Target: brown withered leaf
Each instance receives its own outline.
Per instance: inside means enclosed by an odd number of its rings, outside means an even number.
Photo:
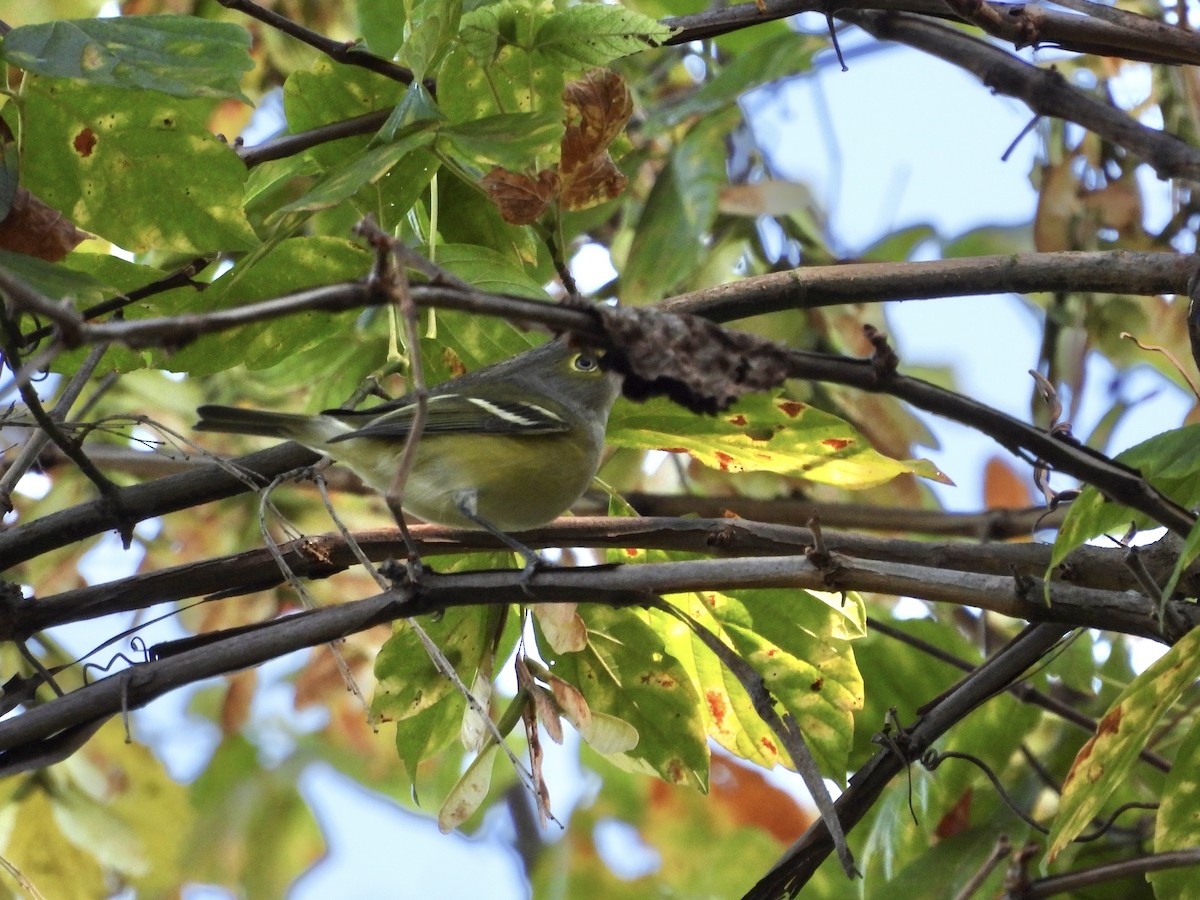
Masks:
[[[71,250],[90,235],[78,229],[58,211],[47,205],[23,187],[17,187],[9,213],[0,224],[0,248],[54,262],[60,260]]]
[[[569,210],[580,210],[589,208],[619,197],[626,187],[628,179],[617,167],[606,151],[563,177],[563,184],[560,200],[562,208]]]
[[[581,80],[568,83],[564,88],[563,97],[566,115],[566,128],[561,144],[561,170],[566,177],[577,169],[589,165],[594,157],[607,154],[607,148],[622,131],[633,112],[632,98],[624,80],[619,74],[605,69],[594,69]]]
[[[608,147],[624,128],[633,111],[632,99],[624,79],[610,70],[596,69],[588,73],[584,78],[566,85],[563,94],[567,125],[561,142],[562,206],[568,210],[586,209],[620,196],[627,184],[627,179],[617,168],[608,151]]]
[[[740,395],[775,388],[789,376],[788,348],[756,335],[728,330],[706,319],[688,314],[665,313],[649,308],[616,308],[591,305],[615,348],[605,355],[603,364],[624,374],[623,395],[638,402],[662,394],[693,412],[714,414],[729,407]]]
[[[517,225],[531,224],[541,216],[558,193],[560,182],[557,170],[549,169],[537,173],[536,179],[524,174],[495,167],[483,178],[481,183],[488,195],[497,206],[506,222]]]

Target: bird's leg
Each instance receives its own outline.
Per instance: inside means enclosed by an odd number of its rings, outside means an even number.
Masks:
[[[523,589],[539,568],[553,566],[533,550],[498,528],[477,512],[476,496],[474,491],[462,491],[455,497],[455,504],[459,512],[478,527],[491,535],[522,557],[525,561],[520,580]]]

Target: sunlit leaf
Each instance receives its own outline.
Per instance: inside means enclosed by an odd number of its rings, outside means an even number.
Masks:
[[[26,158],[23,173],[26,186],[56,210],[68,210],[76,226],[103,237],[131,251],[163,250],[193,253],[250,249],[258,243],[241,207],[246,168],[231,147],[208,132],[205,121],[213,101],[179,98],[152,91],[134,92],[82,82],[38,77],[26,79],[23,91],[27,123],[24,142],[40,151]],[[186,158],[189,177],[179,178],[178,166]]]
[[[594,718],[598,712],[629,722],[640,736],[637,745],[624,754],[611,757],[613,761],[647,773],[654,773],[669,782],[706,789],[708,776],[708,754],[696,690],[685,669],[676,658],[666,652],[661,637],[635,611],[592,606],[579,609],[588,629],[588,646],[577,653],[550,654],[543,648],[554,674],[575,686],[585,698]]]
[[[609,443],[617,447],[684,451],[704,464],[724,472],[768,471],[847,488],[864,488],[882,484],[902,473],[913,473],[940,481],[946,477],[926,461],[896,461],[878,454],[850,424],[806,404],[759,395],[745,396],[728,412],[711,417],[696,416],[662,399],[639,405],[624,405],[615,410],[610,420]]]
[[[1053,859],[1087,827],[1109,797],[1121,784],[1162,717],[1183,692],[1200,676],[1200,628],[1190,632],[1126,687],[1098,723],[1097,732],[1080,750],[1064,784],[1059,810],[1050,834],[1049,859]]]
[[[1200,817],[1196,816],[1200,804],[1200,782],[1197,777],[1200,760],[1200,725],[1194,723],[1177,751],[1168,777],[1162,791],[1160,804],[1156,817],[1153,849],[1156,854],[1188,849],[1200,845]],[[1150,873],[1146,877],[1153,885],[1156,897],[1172,897],[1181,900],[1196,900],[1200,895],[1200,886],[1189,868],[1179,868]]]
[[[1200,439],[1200,425],[1192,425],[1157,435],[1118,455],[1115,460],[1138,471],[1153,486],[1183,506],[1193,506],[1200,501],[1200,456],[1195,453],[1196,442]],[[1111,531],[1125,532],[1131,524],[1143,529],[1158,525],[1146,515],[1105,499],[1096,488],[1088,485],[1070,505],[1066,519],[1058,532],[1049,569],[1053,570],[1069,552],[1089,539]]]
[[[249,33],[240,25],[191,16],[159,15],[51,22],[16,28],[4,36],[0,52],[9,63],[35,74],[86,80],[89,84],[155,91],[181,97],[226,97],[245,100],[239,82],[244,72],[251,68]]]

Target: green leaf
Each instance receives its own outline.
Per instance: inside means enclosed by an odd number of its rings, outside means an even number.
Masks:
[[[116,292],[112,286],[85,271],[80,271],[67,263],[53,263],[25,254],[0,249],[0,267],[46,297],[57,301],[72,300],[77,310],[97,303]],[[68,255],[67,260],[74,258]]]
[[[742,53],[721,67],[718,73],[684,101],[665,108],[647,122],[647,129],[654,131],[673,126],[690,118],[704,116],[730,107],[749,90],[789,76],[795,76],[810,69],[815,52],[826,49],[827,43],[823,37],[801,35],[790,31],[761,42],[752,52]]]
[[[449,142],[470,162],[478,166],[499,166],[515,171],[525,171],[537,161],[557,152],[564,132],[563,119],[557,111],[536,113],[518,113],[495,115],[443,128],[439,134]]]
[[[372,704],[373,712],[401,723],[400,729],[408,727],[404,722],[433,707],[444,697],[452,697],[460,715],[466,704],[454,686],[435,666],[416,632],[406,620],[398,620],[395,625],[393,634],[382,646],[375,660],[376,691]],[[448,608],[438,620],[423,620],[421,624],[429,638],[437,645],[466,685],[472,684],[476,669],[490,646],[495,620],[491,609],[485,606]],[[494,566],[511,558],[511,554],[486,553],[457,556],[454,568],[476,568]]]
[[[462,11],[462,0],[427,0],[414,5],[412,12],[412,29],[401,47],[397,61],[413,71],[415,78],[415,83],[419,83],[438,62],[459,30]]]
[[[511,258],[490,248],[464,244],[440,244],[437,248],[437,262],[451,272],[484,291],[525,297],[531,299],[547,301],[548,297],[542,286],[526,274],[523,268],[514,263]]]
[[[226,737],[196,781],[191,784],[191,800],[198,819],[185,835],[182,867],[189,880],[235,886],[248,897],[285,897],[298,872],[317,862],[328,851],[320,829],[298,788],[303,765],[309,764],[305,754],[295,754],[273,767],[262,767],[259,747],[236,735]]]
[[[1179,747],[1161,794],[1160,804],[1155,821],[1154,853],[1162,853],[1200,846],[1200,778],[1200,723],[1195,723]],[[1148,873],[1146,877],[1153,886],[1156,897],[1178,900],[1200,900],[1200,881],[1196,880],[1194,868],[1179,868]]]
[[[1162,716],[1200,674],[1200,629],[1193,629],[1125,688],[1099,722],[1096,734],[1081,749],[1064,784],[1058,813],[1051,831],[1048,857],[1051,861],[1089,825],[1113,791],[1121,786]]]
[[[667,651],[658,631],[633,610],[615,610],[595,604],[578,609],[588,629],[588,645],[583,651],[555,655],[543,646],[542,651],[555,674],[579,689],[592,709],[618,717],[634,726],[640,737],[638,745],[626,754],[605,755],[614,763],[638,772],[655,773],[668,782],[707,789],[709,758],[698,694],[686,667]]]
[[[1173,595],[1179,580],[1183,573],[1200,555],[1200,520],[1192,528],[1179,552],[1175,565],[1169,578],[1161,593],[1162,597],[1169,598]]]
[[[795,718],[817,763],[827,776],[840,782],[844,777],[853,736],[854,714],[863,705],[863,685],[849,641],[865,635],[865,609],[858,595],[823,595],[811,592],[762,590],[726,594],[707,592],[668,598],[728,643],[761,677],[772,698]],[[673,629],[673,637],[691,640],[693,651],[708,733],[729,751],[769,769],[778,763],[794,767],[774,732],[758,717],[744,688],[715,658],[688,629]],[[668,638],[668,649],[675,653],[678,645]]]
[[[153,267],[133,263],[108,254],[72,252],[62,263],[78,277],[93,279],[111,287],[104,292],[108,298],[140,289],[165,277],[168,273]],[[199,299],[201,292],[198,287],[183,286],[155,294],[133,303],[128,303],[121,307],[121,317],[130,321],[172,314],[188,307]],[[104,358],[104,368],[119,372],[129,372],[144,368],[152,363],[155,354],[145,350],[132,350],[120,345],[109,346]],[[90,348],[84,346],[58,355],[53,362],[54,371],[72,373],[87,355]],[[98,301],[98,297],[85,302],[76,299],[76,308],[82,308]]]
[[[942,248],[942,257],[946,259],[964,257],[998,254],[1010,254],[1031,252],[1035,249],[1033,239],[1032,228],[1028,223],[1019,225],[986,225],[970,230],[955,238],[945,242]]]
[[[249,250],[259,243],[241,207],[247,170],[232,148],[207,131],[207,119],[213,101],[177,98],[150,91],[134,92],[82,82],[42,78],[25,79],[24,185],[55,208],[69,216],[75,224],[134,252],[158,250],[195,254]]]
[[[441,215],[439,222],[439,233],[445,243],[469,244],[492,248],[510,260],[512,264],[524,268],[540,284],[552,279],[552,269],[541,265],[539,252],[544,248],[531,227],[514,225],[504,222],[496,205],[478,189],[459,178],[444,172],[438,180],[439,203],[442,210],[453,210],[453,215]]]
[[[864,261],[878,261],[883,262],[908,260],[919,246],[928,241],[936,241],[938,237],[936,229],[930,224],[919,224],[902,228],[881,237],[856,257]]]
[[[1200,502],[1200,455],[1194,451],[1200,436],[1200,425],[1189,425],[1151,438],[1117,456],[1115,460],[1139,471],[1150,484],[1182,506],[1191,507]],[[1048,571],[1052,571],[1071,551],[1091,538],[1113,531],[1125,532],[1131,523],[1142,529],[1158,525],[1146,515],[1105,499],[1096,488],[1088,485],[1071,505],[1066,518],[1057,535]]]
[[[639,218],[620,281],[622,301],[643,303],[659,299],[693,272],[705,250],[703,239],[711,228],[717,212],[719,189],[727,182],[724,137],[735,119],[727,114],[704,122],[694,128],[676,148],[667,167],[658,177]]]
[[[194,299],[191,309],[197,312],[229,308],[311,287],[352,281],[365,275],[370,270],[372,255],[361,246],[340,238],[317,236],[283,240],[262,258],[243,260]],[[242,363],[253,368],[267,368],[326,341],[339,345],[346,341],[346,334],[353,333],[357,310],[341,313],[311,312],[280,318],[213,335],[205,336],[159,360],[161,366],[171,371],[210,374]]]
[[[664,399],[655,399],[639,405],[619,404],[611,415],[607,441],[610,446],[685,452],[707,466],[727,472],[765,471],[858,490],[882,484],[905,472],[941,481],[946,478],[926,461],[897,461],[879,454],[852,426],[837,417],[800,402],[757,394],[743,397],[731,410],[713,417],[697,416]]]
[[[400,104],[408,89],[405,85],[383,78],[360,67],[337,65],[323,56],[307,71],[296,71],[289,76],[284,86],[284,107],[290,133],[296,133]],[[306,153],[327,168],[342,162],[347,156],[368,145],[372,140],[370,136],[362,135],[310,147]]]
[[[362,36],[372,52],[385,58],[392,58],[402,45],[405,38],[405,27],[407,23],[404,6],[398,5],[392,0],[358,0],[356,7],[357,17]]]
[[[419,123],[444,121],[446,117],[430,93],[421,82],[413,82],[378,132],[376,140],[387,142],[395,141],[399,133],[410,129]]]
[[[459,694],[444,693],[431,705],[397,723],[395,743],[398,755],[412,784],[416,785],[419,764],[450,745],[459,733],[464,710],[464,700]],[[425,651],[420,647],[417,651],[424,657]]]
[[[651,18],[623,7],[598,3],[582,3],[556,13],[542,23],[536,32],[535,47],[553,62],[565,68],[604,65],[618,58],[645,50],[666,40],[673,31]]]
[[[7,804],[4,812],[14,820],[14,825],[3,848],[3,856],[47,897],[61,898],[65,900],[89,900],[106,894],[106,878],[95,853],[89,848],[81,847],[66,837],[61,829],[60,816],[45,788],[35,787]]]
[[[452,122],[460,123],[506,113],[544,112],[559,120],[563,118],[561,94],[564,82],[563,68],[532,48],[539,15],[533,9],[502,1],[463,15],[458,43],[444,59],[438,75],[438,101]]]
[[[433,129],[421,130],[388,144],[370,147],[344,161],[341,165],[335,165],[300,198],[282,207],[272,216],[272,220],[293,212],[313,211],[330,208],[350,197],[366,185],[376,183],[409,154],[432,143],[435,136]]]
[[[4,39],[0,51],[10,64],[39,75],[86,80],[89,84],[153,91],[179,97],[232,98],[249,102],[240,89],[241,74],[253,68],[248,30],[238,25],[190,16],[152,15],[51,22],[14,28]]]

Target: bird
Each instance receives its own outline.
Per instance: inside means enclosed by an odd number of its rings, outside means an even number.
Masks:
[[[608,416],[620,390],[621,376],[601,366],[602,354],[574,348],[560,338],[431,388],[426,393],[426,418],[401,500],[404,511],[428,523],[506,533],[540,527],[568,510],[590,485],[600,465]],[[196,430],[264,436],[292,440],[349,467],[366,485],[386,497],[390,493],[419,404],[413,394],[365,409],[333,409],[306,415],[210,404],[199,406]]]

